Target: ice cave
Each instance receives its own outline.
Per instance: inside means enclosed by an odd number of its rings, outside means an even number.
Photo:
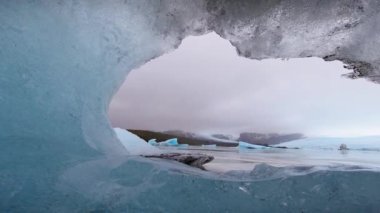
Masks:
[[[216,175],[164,161],[159,163],[135,156],[131,156],[117,138],[107,118],[108,105],[129,72],[151,60],[175,49],[185,37],[215,32],[233,45],[240,56],[253,59],[318,57],[328,61],[338,60],[344,63],[346,68],[353,71],[346,77],[367,79],[369,83],[380,83],[380,25],[380,2],[375,0],[274,0],[270,1],[258,0],[112,0],[108,1],[94,0],[0,0],[0,110],[0,143],[0,211],[7,212],[257,212],[378,212],[380,208],[379,188],[380,184],[379,172],[352,167],[323,170],[308,167],[296,168],[279,168],[263,165],[248,173],[231,173],[224,175]]]

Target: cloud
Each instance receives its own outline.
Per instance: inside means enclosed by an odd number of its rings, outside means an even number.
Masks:
[[[277,59],[257,61],[239,57],[231,44],[214,33],[199,37],[190,37],[184,40],[181,46],[175,51],[158,58],[131,72],[126,81],[114,98],[110,106],[110,118],[113,125],[125,128],[160,130],[179,129],[198,132],[217,132],[235,134],[243,131],[288,133],[297,132],[304,133],[308,135],[351,136],[374,134],[380,134],[380,115],[378,111],[380,104],[379,94],[380,86],[361,80],[352,80],[346,79],[340,76],[348,72],[340,62],[326,62],[317,58],[282,60]]]

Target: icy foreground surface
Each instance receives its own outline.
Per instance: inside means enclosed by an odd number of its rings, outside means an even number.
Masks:
[[[238,181],[240,177],[223,178],[207,173],[182,171],[183,167],[174,163],[160,167],[142,159],[126,157],[127,151],[117,139],[106,117],[107,107],[113,95],[129,71],[177,47],[186,35],[198,35],[213,31],[232,42],[240,55],[251,58],[298,57],[318,56],[330,60],[338,59],[348,64],[356,72],[351,77],[366,77],[374,81],[379,81],[379,38],[380,2],[375,0],[300,1],[292,0],[261,1],[197,0],[123,0],[66,0],[24,0],[12,1],[2,0],[0,4],[0,115],[0,210],[7,212],[27,212],[124,211],[151,211],[176,212],[180,210],[197,211],[232,211],[237,210],[251,212],[253,208],[261,212],[276,210],[332,211],[375,212],[379,210],[379,173],[357,170],[349,172],[327,171],[280,179],[262,180],[252,183],[256,174],[271,174],[273,167],[247,175],[251,181],[244,182]]]

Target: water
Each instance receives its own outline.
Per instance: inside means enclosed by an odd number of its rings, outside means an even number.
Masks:
[[[310,166],[327,167],[344,166],[361,167],[372,170],[380,171],[380,152],[374,151],[342,150],[292,149],[279,149],[275,148],[260,150],[262,149],[244,149],[220,147],[211,148],[209,147],[189,146],[189,148],[185,149],[173,147],[159,147],[161,149],[172,152],[197,153],[201,153],[211,155],[215,157],[213,161],[205,165],[205,169],[216,172],[225,172],[233,170],[241,170],[248,171],[253,170],[256,165],[264,163],[277,167],[298,166]]]

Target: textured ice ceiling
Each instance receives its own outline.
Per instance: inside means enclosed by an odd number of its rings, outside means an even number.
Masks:
[[[354,70],[349,76],[354,78],[365,77],[375,81],[379,81],[379,59],[378,48],[380,44],[379,36],[380,28],[377,23],[380,19],[379,9],[380,1],[350,0],[344,0],[330,1],[326,0],[312,1],[304,0],[242,1],[207,1],[207,12],[212,15],[208,22],[208,29],[213,30],[230,41],[237,49],[239,54],[243,56],[256,59],[269,58],[285,58],[317,56],[327,60],[339,60],[347,64],[346,68]]]
[[[129,71],[177,47],[184,37],[214,31],[233,44],[240,55],[251,58],[306,57],[315,56],[330,60],[341,60],[355,72],[350,77],[364,77],[378,82],[380,58],[379,21],[380,2],[376,0],[255,0],[241,1],[174,0],[1,0],[0,5],[0,184],[0,206],[8,211],[50,211],[72,211],[78,207],[85,208],[89,211],[110,205],[116,208],[128,204],[136,209],[152,207],[129,202],[137,199],[140,193],[153,188],[157,194],[168,189],[165,185],[144,184],[138,185],[146,174],[144,168],[138,169],[140,164],[131,162],[123,169],[113,172],[122,162],[114,158],[127,153],[116,139],[107,119],[107,110],[109,102]],[[243,196],[237,200],[229,200],[226,193],[220,197],[237,206],[250,203],[248,197]],[[185,180],[180,177],[156,172],[165,177],[161,181],[171,179],[179,188]],[[146,201],[147,196],[140,196],[141,202],[162,201],[156,197]],[[198,207],[207,207],[211,203],[202,203]],[[203,187],[211,186],[206,180]],[[173,198],[181,195],[174,193]],[[131,200],[132,193],[136,199]],[[117,181],[120,176],[123,181]]]

